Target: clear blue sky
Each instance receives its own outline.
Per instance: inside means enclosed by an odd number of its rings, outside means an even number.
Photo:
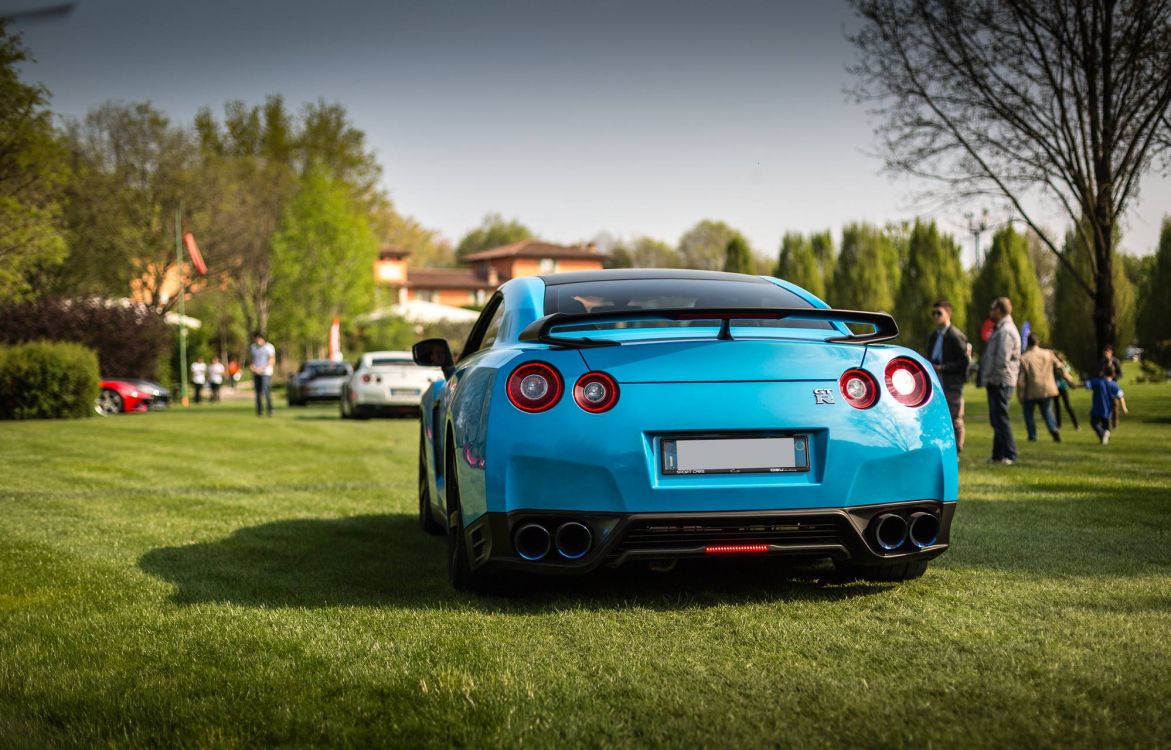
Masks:
[[[722,2],[565,2],[558,0],[511,2],[307,2],[235,3],[218,0],[184,4],[142,0],[83,0],[68,18],[19,25],[37,61],[26,73],[52,90],[54,111],[77,117],[104,100],[149,100],[186,123],[200,106],[241,99],[255,104],[278,92],[294,105],[321,98],[342,103],[380,156],[386,188],[399,208],[455,241],[490,211],[518,218],[551,241],[574,242],[604,231],[617,235],[647,234],[672,242],[700,218],[722,219],[745,232],[758,252],[774,255],[783,231],[834,229],[853,219],[883,222],[933,214],[949,232],[963,231],[965,207],[918,212],[911,203],[914,185],[879,175],[880,161],[870,155],[873,122],[843,93],[852,52],[842,32],[853,22],[845,3],[726,0]],[[1143,255],[1154,248],[1162,215],[1171,212],[1171,180],[1156,174],[1145,181],[1141,200],[1130,213],[1123,247]],[[57,0],[0,0],[0,13]],[[1049,225],[1062,228],[1060,216],[1050,213]]]

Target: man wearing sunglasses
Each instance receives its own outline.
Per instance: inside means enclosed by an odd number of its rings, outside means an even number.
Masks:
[[[963,388],[966,381],[970,360],[968,340],[951,322],[953,307],[949,301],[941,300],[934,303],[931,312],[936,328],[929,336],[927,344],[928,356],[939,376],[953,423],[957,452],[962,452],[964,444],[964,411]]]

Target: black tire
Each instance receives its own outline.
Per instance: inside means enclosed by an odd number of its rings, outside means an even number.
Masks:
[[[95,410],[99,415],[106,416],[122,413],[124,404],[122,397],[115,391],[111,389],[102,389],[98,397],[95,402]]]
[[[873,582],[898,582],[911,580],[921,577],[928,570],[929,560],[909,560],[873,565],[843,565],[838,568],[843,578],[852,579],[858,579]]]
[[[432,535],[439,535],[445,532],[444,526],[436,520],[431,511],[429,481],[426,468],[425,435],[421,428],[420,435],[419,458],[419,478],[418,483],[419,505],[419,523],[422,530],[426,533]]]
[[[514,588],[498,574],[487,572],[482,569],[473,571],[470,566],[469,557],[460,506],[460,496],[455,462],[449,439],[448,443],[445,476],[445,491],[447,503],[447,542],[448,578],[454,589],[478,594],[501,595],[509,595],[515,593]]]
[[[370,413],[365,408],[360,405],[353,405],[351,408],[351,414],[354,419],[363,421],[370,419]]]

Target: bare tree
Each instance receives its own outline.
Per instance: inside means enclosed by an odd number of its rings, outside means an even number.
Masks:
[[[993,195],[1007,200],[1071,274],[1092,301],[1098,350],[1116,338],[1113,268],[1117,227],[1138,190],[1140,178],[1171,153],[1171,0],[850,0],[863,25],[850,39],[859,52],[854,93],[860,101],[873,103],[883,122],[878,131],[888,170],[938,181],[949,195],[961,198]],[[1092,261],[1089,277],[1075,268],[1025,208],[1039,198],[1058,203],[1074,225],[1085,221]]]

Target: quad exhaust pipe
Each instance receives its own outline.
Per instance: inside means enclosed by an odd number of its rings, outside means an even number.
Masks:
[[[894,513],[885,513],[876,517],[872,523],[872,532],[874,540],[878,547],[885,552],[893,552],[908,544],[917,551],[934,545],[937,541],[940,528],[939,518],[930,512],[915,511],[906,518]]]
[[[592,533],[588,525],[577,521],[567,521],[558,526],[554,534],[550,533],[549,528],[540,523],[532,522],[523,524],[514,532],[513,541],[517,554],[526,561],[536,561],[546,558],[554,549],[563,559],[576,560],[585,556],[592,547]]]

